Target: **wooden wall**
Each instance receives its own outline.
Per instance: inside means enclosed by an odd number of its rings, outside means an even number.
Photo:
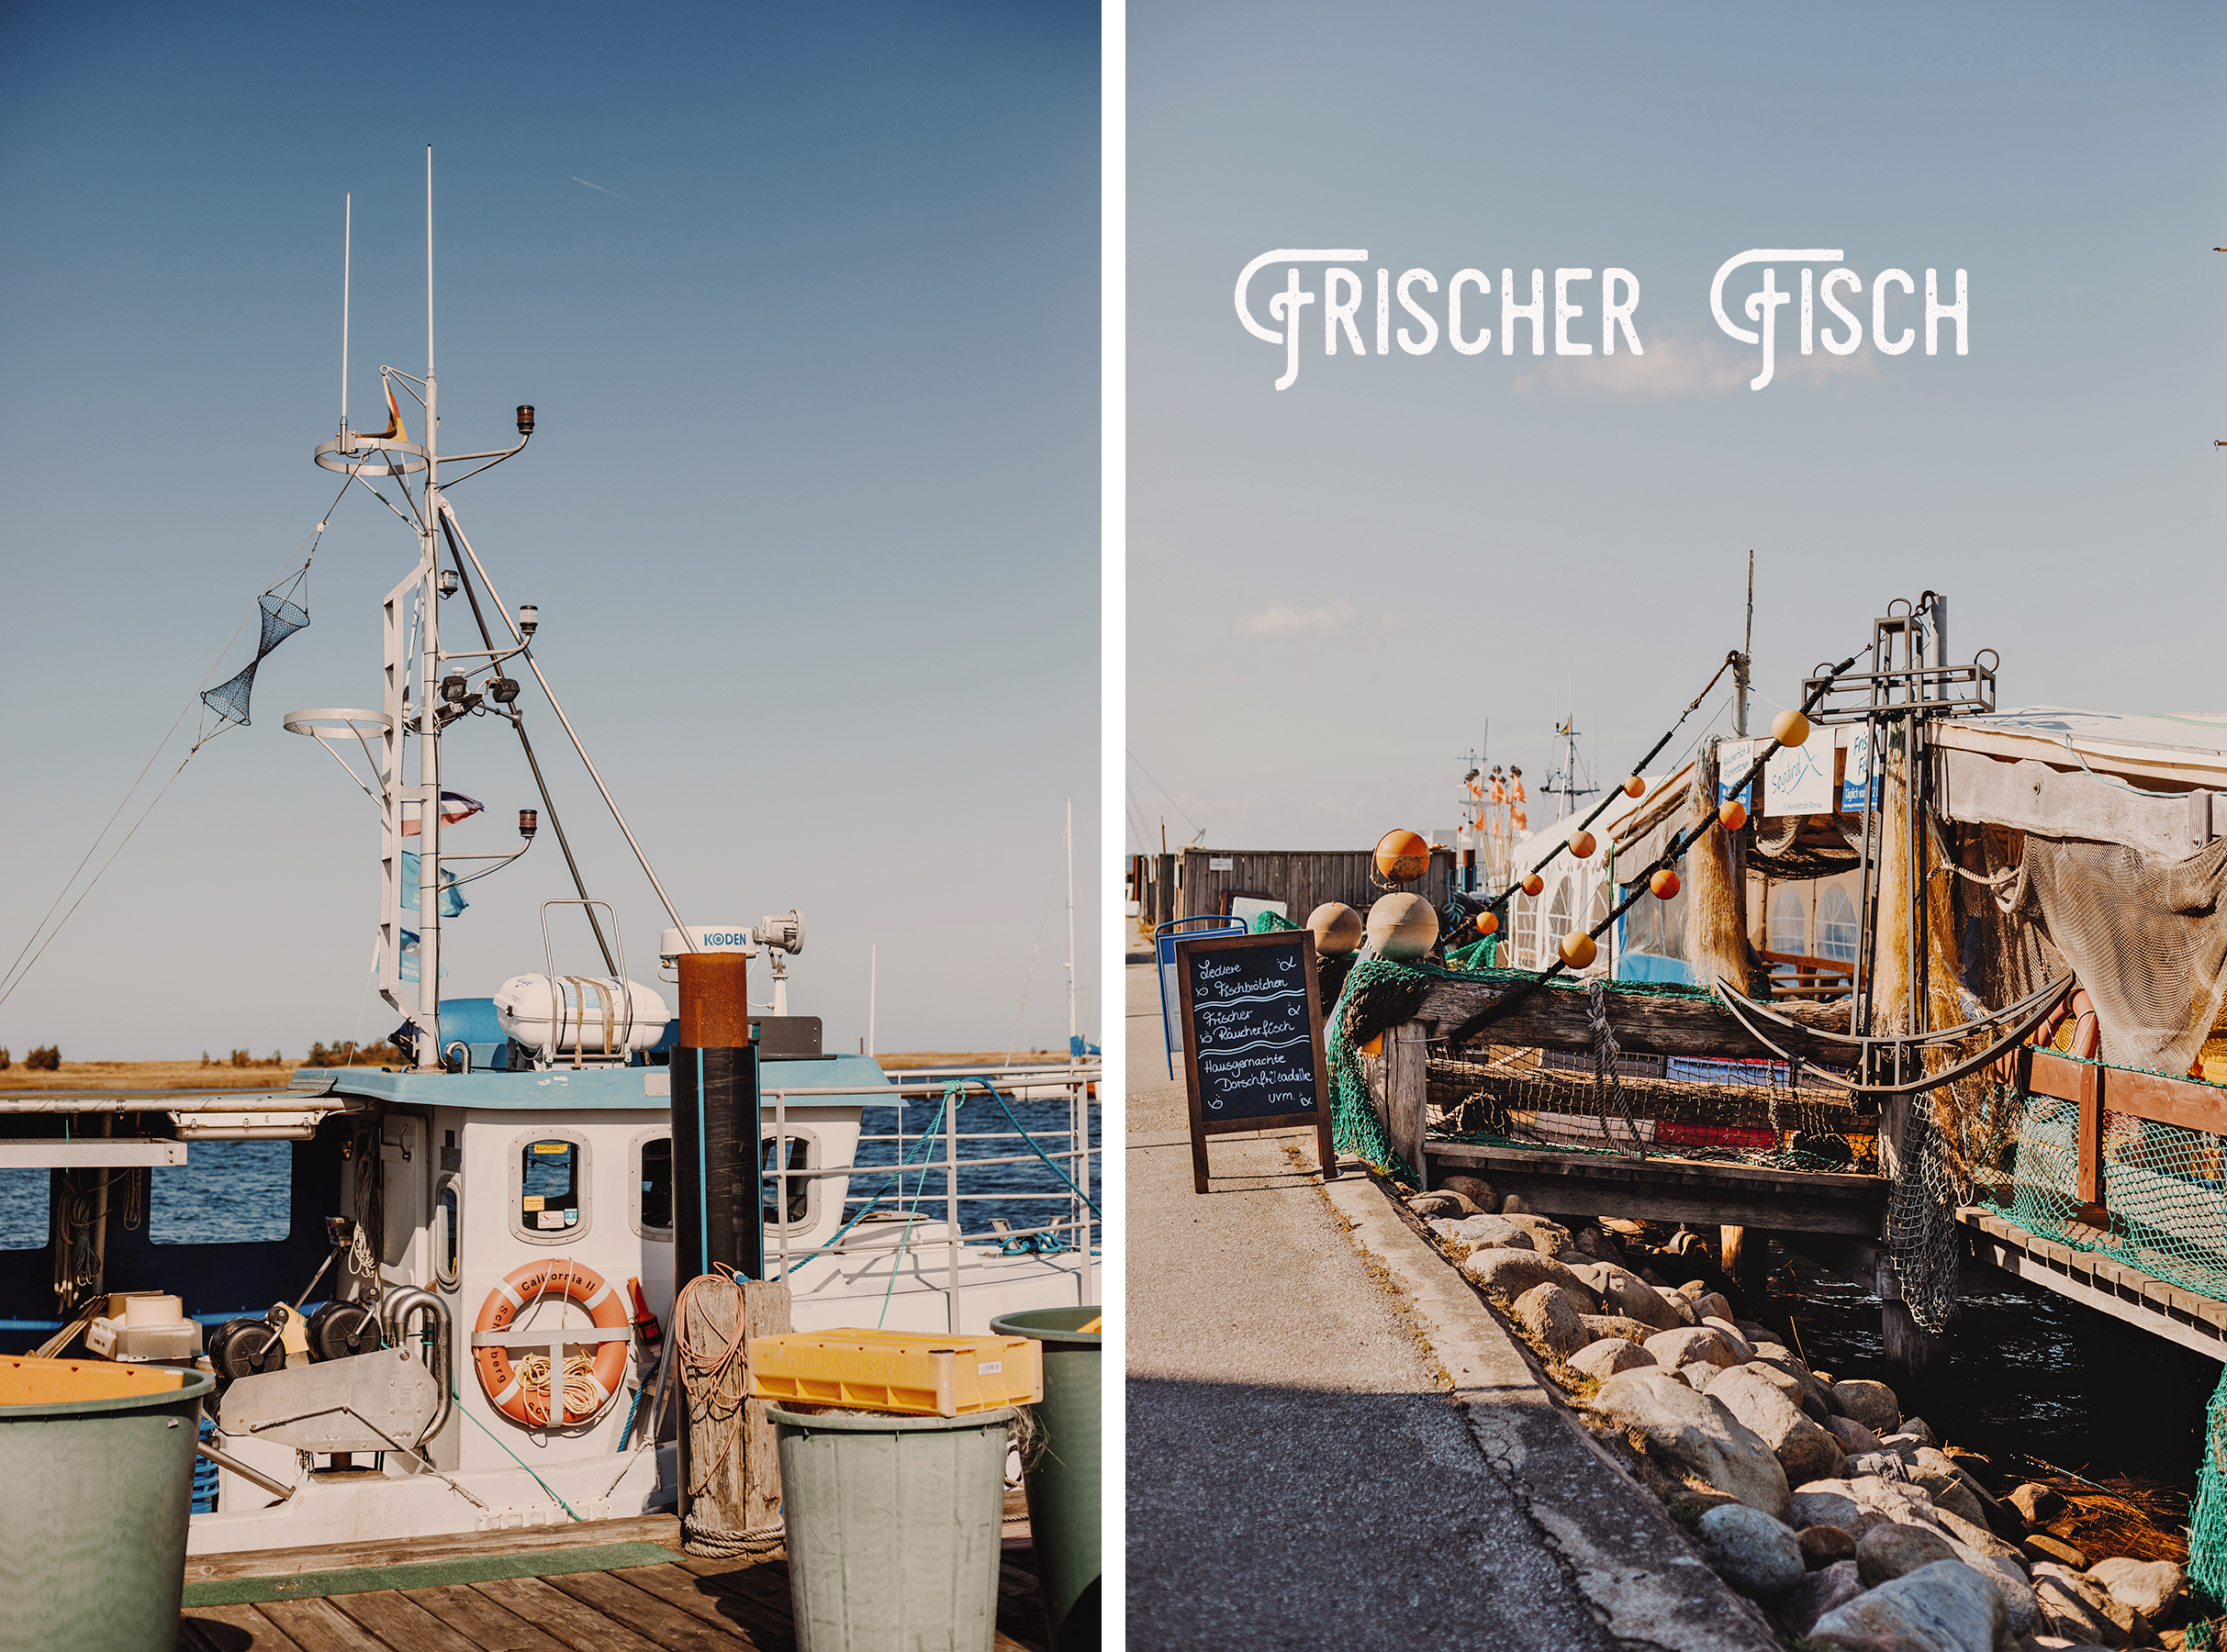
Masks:
[[[1282,900],[1292,921],[1303,923],[1316,905],[1339,900],[1365,915],[1373,902],[1388,891],[1371,883],[1372,851],[1324,852],[1220,850],[1192,848],[1181,852],[1179,889],[1174,916],[1216,915],[1227,910],[1231,895],[1248,895]],[[1424,876],[1402,889],[1421,896],[1435,909],[1443,908],[1454,884],[1454,852],[1435,847]],[[1230,863],[1227,869],[1215,869],[1217,860]]]

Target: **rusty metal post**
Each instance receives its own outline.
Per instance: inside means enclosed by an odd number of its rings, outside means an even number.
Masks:
[[[676,1289],[722,1262],[747,1279],[763,1278],[763,1247],[758,1190],[760,1152],[756,1066],[747,1006],[746,957],[739,953],[696,953],[679,956],[679,1028],[669,1072],[673,1137]]]

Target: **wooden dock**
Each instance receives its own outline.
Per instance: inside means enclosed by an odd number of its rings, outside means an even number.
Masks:
[[[187,1596],[178,1645],[185,1652],[793,1652],[797,1645],[785,1556],[704,1561],[679,1553],[678,1522],[668,1514],[537,1530],[193,1557],[186,1564]],[[994,1652],[1043,1652],[1045,1631],[1025,1524],[1007,1524]],[[460,1573],[515,1568],[522,1558],[543,1574],[412,1584],[428,1568],[448,1565]],[[196,1594],[279,1596],[298,1590],[297,1596],[195,1604]]]
[[[1686,1159],[1664,1152],[1645,1157],[1597,1152],[1554,1152],[1428,1140],[1424,1146],[1433,1187],[1447,1174],[1481,1175],[1500,1194],[1519,1194],[1534,1210],[1574,1216],[1612,1216],[1710,1226],[1738,1225],[1792,1233],[1813,1233],[1875,1238],[1882,1230],[1889,1184],[1878,1175],[1789,1171],[1726,1161]]]
[[[2012,1225],[1986,1207],[1963,1207],[1956,1215],[1965,1229],[1970,1258],[2227,1363],[2227,1303],[2189,1293],[2109,1256],[2044,1239]],[[2106,1234],[2069,1224],[2068,1233],[2095,1232],[2100,1241]]]

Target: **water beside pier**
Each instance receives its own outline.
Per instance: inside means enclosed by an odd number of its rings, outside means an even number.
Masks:
[[[2221,1363],[2081,1304],[2009,1279],[1998,1293],[1964,1299],[1937,1361],[1922,1377],[1892,1370],[1884,1357],[1877,1296],[1774,1245],[1770,1298],[1752,1317],[1777,1331],[1789,1321],[1810,1365],[1835,1376],[1881,1379],[1895,1388],[1906,1414],[1922,1416],[1943,1441],[1986,1454],[2015,1477],[2020,1457],[2030,1457],[2098,1482],[2129,1481],[2137,1489],[2193,1495],[2208,1401],[2221,1377]]]

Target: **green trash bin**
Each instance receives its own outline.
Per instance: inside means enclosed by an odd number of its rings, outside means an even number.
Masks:
[[[1035,1566],[1052,1652],[1096,1652],[1102,1644],[1101,1334],[1076,1330],[1102,1313],[1097,1306],[1025,1312],[994,1318],[990,1327],[994,1334],[1032,1337],[1043,1343],[1045,1394],[1034,1415],[1043,1439],[1033,1444],[1025,1478]]]
[[[213,1375],[188,1371],[181,1388],[124,1397],[0,1405],[0,1553],[18,1583],[0,1618],[0,1648],[6,1652],[171,1652],[178,1635],[193,1471],[202,1401],[216,1386]]]
[[[845,1412],[805,1414],[773,1405],[767,1414],[775,1422],[798,1652],[989,1652],[995,1637],[1005,1465],[1014,1412],[1011,1408],[949,1418]]]

